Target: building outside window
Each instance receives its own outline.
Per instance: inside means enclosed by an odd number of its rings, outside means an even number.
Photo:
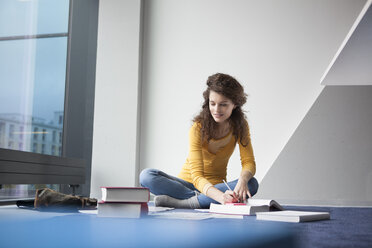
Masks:
[[[21,126],[19,128],[19,140],[21,140],[22,142],[24,135],[24,128],[25,127]],[[21,149],[20,149],[18,150],[23,150]]]
[[[30,0],[26,1],[10,0],[1,0],[0,5],[0,131],[0,148],[12,149],[50,155],[61,155],[61,148],[57,153],[51,149],[52,145],[62,147],[62,138],[57,141],[52,135],[59,132],[62,137],[65,91],[67,60],[69,9],[70,0]],[[0,192],[0,198],[15,198],[33,196],[36,187],[47,187],[58,189],[58,185],[2,185]]]

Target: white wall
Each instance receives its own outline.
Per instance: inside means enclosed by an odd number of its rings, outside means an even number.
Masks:
[[[135,186],[137,146],[137,121],[138,99],[140,48],[140,0],[105,0],[100,1],[99,13],[97,63],[95,101],[93,145],[91,188],[91,197],[101,198],[100,186]]]
[[[246,91],[250,96],[245,108],[251,128],[252,139],[257,163],[257,177],[260,182],[323,88],[318,82],[363,6],[365,0],[334,0],[298,1],[282,0],[256,1],[190,0],[186,1],[159,0],[145,2],[144,17],[144,43],[140,147],[141,157],[140,164],[142,168],[158,168],[176,176],[188,154],[188,131],[193,116],[199,111],[202,101],[202,92],[205,88],[205,81],[209,75],[218,72],[228,73],[236,77],[244,86]],[[228,171],[230,179],[236,178],[240,171],[240,162],[237,152],[233,155]]]
[[[372,86],[362,84],[371,84],[372,80],[371,66],[372,56],[372,10],[371,6],[372,0],[369,0],[366,4],[353,27],[335,57],[338,59],[332,61],[331,66],[322,83],[327,85],[323,90],[261,182],[260,189],[256,197],[261,198],[273,198],[283,204],[300,205],[372,206],[372,153],[372,134],[371,130],[372,122]]]
[[[144,1],[144,31],[143,64],[140,68],[141,0],[101,0],[100,4],[98,42],[94,131],[93,144],[91,197],[100,197],[99,186],[132,186],[136,183],[137,166],[140,162],[141,168],[158,168],[176,175],[187,157],[188,139],[187,134],[193,117],[200,109],[206,77],[216,72],[229,73],[241,81],[250,97],[246,105],[257,163],[257,178],[261,180],[276,158],[322,89],[319,80],[363,5],[364,0],[340,0],[294,1],[284,0],[256,1],[190,0],[180,1],[168,0]],[[240,169],[238,155],[234,154],[229,171],[229,179],[238,177]],[[137,130],[139,105],[138,101],[141,94],[141,128]],[[140,84],[139,71],[142,71],[142,92],[138,91]],[[139,142],[141,150],[136,150]]]

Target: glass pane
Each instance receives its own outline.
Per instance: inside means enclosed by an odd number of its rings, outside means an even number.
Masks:
[[[0,148],[18,150],[60,156],[62,152],[62,139],[64,104],[66,69],[68,20],[69,16],[69,0],[0,0],[0,7],[0,144]],[[15,185],[0,185],[0,200],[34,197],[36,189],[46,187],[59,190],[59,185],[52,184],[22,185]],[[26,39],[28,37],[12,37],[19,36],[45,34],[50,35],[64,33],[66,34],[48,38]]]
[[[43,34],[62,33],[68,33],[68,27],[69,5],[69,0],[0,0],[0,37]]]
[[[58,38],[36,39],[4,41],[0,42],[0,82],[0,148],[4,148],[45,154],[61,156],[63,119],[66,65],[67,37],[60,37]]]

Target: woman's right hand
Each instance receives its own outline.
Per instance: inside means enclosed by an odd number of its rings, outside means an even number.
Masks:
[[[223,194],[222,197],[221,204],[231,203],[235,203],[238,202],[238,198],[235,192],[234,192],[230,190],[226,190]]]
[[[238,202],[238,197],[236,193],[230,190],[225,190],[227,191],[223,192],[216,188],[212,186],[207,189],[206,194],[209,197],[222,204],[230,203],[234,203]]]

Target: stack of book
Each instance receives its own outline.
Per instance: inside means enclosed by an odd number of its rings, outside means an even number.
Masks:
[[[134,218],[138,218],[144,216],[148,214],[148,202],[150,198],[150,192],[148,188],[138,187],[101,187],[102,193],[102,200],[98,204],[98,217],[111,217]]]

